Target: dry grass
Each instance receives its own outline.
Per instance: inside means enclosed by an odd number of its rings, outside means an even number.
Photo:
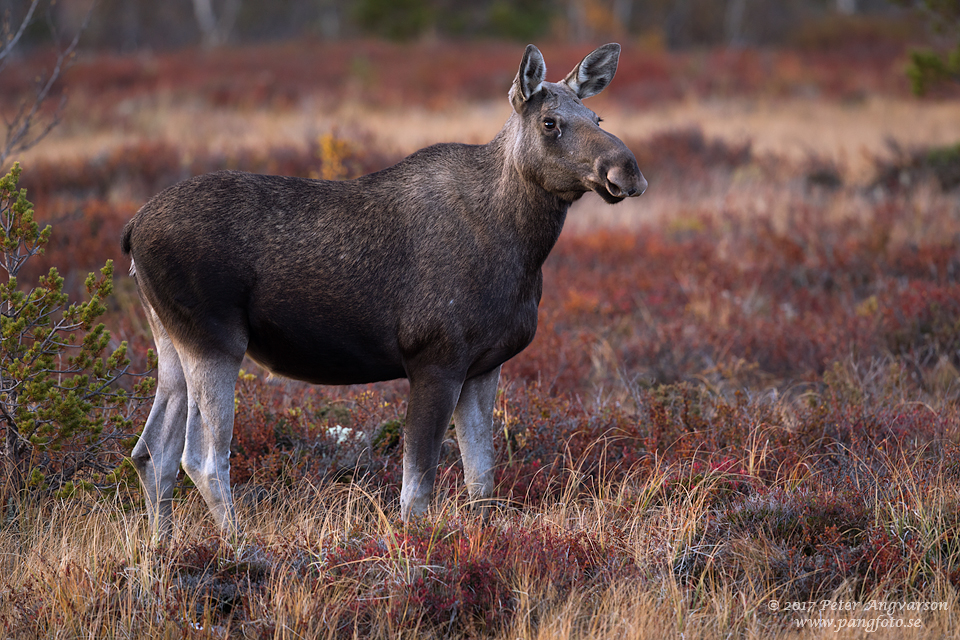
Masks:
[[[212,533],[204,509],[192,492],[177,508],[178,530],[169,545],[150,547],[142,518],[116,503],[70,501],[29,508],[0,537],[5,579],[0,584],[0,626],[7,638],[114,637],[242,638],[465,637],[624,640],[671,637],[698,638],[862,637],[864,629],[837,631],[837,625],[865,624],[871,619],[921,622],[910,638],[960,638],[955,619],[958,593],[946,578],[929,574],[929,554],[944,553],[944,535],[956,535],[956,522],[941,521],[956,509],[956,483],[941,473],[920,491],[912,467],[892,464],[894,477],[887,490],[863,507],[874,515],[876,528],[892,530],[906,544],[916,535],[916,553],[899,561],[897,570],[915,578],[908,592],[898,582],[881,582],[863,591],[854,575],[825,594],[804,598],[780,574],[788,554],[768,512],[785,509],[812,491],[822,491],[815,478],[781,478],[778,492],[745,501],[719,499],[729,478],[721,470],[676,483],[682,468],[670,465],[605,488],[602,495],[573,495],[519,512],[506,509],[484,525],[454,500],[439,506],[429,519],[404,528],[380,495],[356,484],[281,488],[255,508],[241,507],[247,544],[234,550]],[[501,586],[498,623],[485,623],[476,609],[449,607],[444,620],[431,619],[410,594],[425,580],[440,582],[458,574],[478,553],[496,563],[496,571],[486,577]],[[811,619],[831,619],[833,628],[797,630],[804,613],[776,610],[772,604],[807,600],[822,602],[944,602],[945,611],[913,613],[820,612]],[[503,543],[531,530],[547,546],[578,539],[580,546],[554,546],[552,553],[589,548],[594,568],[566,575],[525,561],[526,546],[512,547],[519,555],[496,556]],[[754,535],[709,530],[711,522],[733,515],[738,526],[761,525]],[[880,628],[869,637],[904,638],[902,629]],[[902,502],[889,502],[890,492],[902,495]],[[463,543],[458,546],[444,546],[451,536]],[[366,550],[359,556],[348,555],[354,547]],[[664,488],[677,487],[665,501]]]

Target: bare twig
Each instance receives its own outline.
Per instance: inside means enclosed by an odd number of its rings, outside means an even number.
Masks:
[[[4,42],[0,46],[0,72],[5,66],[9,55],[15,48],[26,29],[32,21],[36,9],[39,4],[39,0],[32,0],[26,14],[18,28],[17,32],[8,39],[4,38]],[[8,29],[4,29],[5,34]]]
[[[6,121],[6,132],[0,150],[0,166],[5,166],[8,158],[15,153],[20,153],[30,149],[44,139],[61,120],[65,99],[61,99],[49,120],[42,125],[38,124],[41,108],[50,96],[51,91],[68,66],[79,43],[80,37],[89,24],[95,5],[94,1],[88,10],[82,23],[67,47],[58,51],[57,58],[49,75],[38,89],[32,100],[25,100],[19,107],[15,116]],[[32,0],[27,13],[17,32],[0,50],[0,65],[5,65],[8,56],[33,18],[39,0]]]

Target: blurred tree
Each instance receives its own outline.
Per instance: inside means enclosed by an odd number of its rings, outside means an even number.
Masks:
[[[914,93],[923,96],[934,84],[946,81],[960,82],[960,2],[956,0],[899,0],[900,5],[914,6],[927,17],[934,32],[952,40],[954,44],[953,49],[944,56],[930,49],[912,51],[910,55],[911,60],[907,70]]]
[[[229,39],[235,23],[240,7],[240,0],[223,0],[219,9],[219,18],[215,12],[213,0],[192,0],[194,14],[202,35],[202,44],[204,48],[213,48],[225,44]]]
[[[374,35],[394,40],[410,40],[423,34],[433,22],[434,17],[431,5],[427,0],[359,0],[355,6],[355,16],[362,29]]]
[[[549,29],[552,10],[550,3],[543,0],[523,0],[519,2],[507,2],[503,0],[496,0],[488,7],[489,25],[489,31],[491,35],[524,41],[528,41],[538,38]]]
[[[190,0],[173,0],[162,2],[146,2],[142,0],[97,0],[95,14],[84,36],[84,42],[87,47],[105,48],[122,52],[129,52],[145,49],[168,49],[195,45],[202,38]],[[79,0],[58,0],[58,5],[62,6],[69,2]]]
[[[742,45],[742,27],[745,9],[746,9],[746,0],[728,0],[726,9],[725,24],[725,38],[728,45],[732,47],[738,47]]]
[[[633,16],[634,0],[613,0],[612,12],[615,20],[619,27],[625,32],[629,31],[630,24]]]
[[[836,9],[838,13],[849,15],[855,14],[857,11],[857,0],[836,0]]]
[[[337,3],[333,0],[321,0],[319,4],[320,8],[319,26],[321,35],[326,39],[336,39],[340,37],[342,21],[341,16],[341,11]]]

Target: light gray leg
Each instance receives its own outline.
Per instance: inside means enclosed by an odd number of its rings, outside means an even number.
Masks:
[[[453,417],[462,458],[466,485],[471,499],[475,504],[481,506],[492,497],[494,486],[494,451],[492,417],[500,373],[500,366],[489,372],[470,379],[464,383]]]
[[[154,402],[141,435],[132,452],[131,456],[145,494],[151,532],[154,537],[167,538],[172,532],[172,497],[184,444],[187,410],[187,386],[178,352],[153,310],[147,307],[146,311],[153,333],[158,355],[158,384]]]
[[[460,392],[462,381],[452,379],[441,371],[420,371],[410,375],[410,391],[404,436],[403,469],[403,480],[400,499],[402,520],[407,521],[412,517],[423,514],[429,506],[435,481],[441,446]]]
[[[187,415],[185,444],[181,464],[202,495],[221,531],[228,537],[235,538],[239,535],[230,484],[230,447],[233,431],[235,386],[242,358],[216,352],[202,353],[186,353],[181,349],[187,380],[189,402]]]

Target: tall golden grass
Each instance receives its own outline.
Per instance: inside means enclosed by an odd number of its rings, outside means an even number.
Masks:
[[[638,571],[571,587],[542,581],[542,574],[522,557],[500,558],[514,613],[501,628],[472,625],[454,617],[439,624],[414,609],[395,615],[407,587],[419,576],[441,576],[447,557],[432,561],[430,551],[407,546],[406,529],[380,495],[361,485],[301,485],[276,490],[254,508],[240,501],[246,543],[232,548],[213,534],[203,506],[193,492],[177,504],[177,532],[167,544],[152,546],[141,514],[120,502],[65,501],[27,508],[0,533],[0,555],[4,577],[0,586],[0,627],[7,638],[231,638],[456,637],[461,634],[496,638],[593,639],[863,637],[863,627],[837,631],[842,619],[852,626],[868,619],[922,621],[919,629],[878,628],[870,637],[958,638],[956,589],[942,577],[905,592],[903,584],[883,583],[864,593],[845,583],[818,599],[815,613],[776,611],[774,601],[787,608],[790,578],[776,575],[784,545],[771,534],[709,540],[704,525],[718,516],[717,493],[727,480],[724,470],[705,474],[668,500],[658,498],[683,470],[671,464],[586,496],[572,487],[564,498],[519,511],[504,507],[486,524],[463,508],[461,496],[437,506],[428,519],[454,528],[472,545],[484,547],[491,536],[509,536],[525,526],[560,532],[580,531],[607,556],[629,559]],[[925,556],[944,552],[944,537],[957,535],[957,521],[943,522],[960,496],[947,469],[921,489],[908,461],[891,459],[892,484],[886,488],[903,497],[897,504],[880,498],[865,506],[882,526],[901,536],[918,536],[918,559],[905,561],[901,572],[911,577],[927,572]],[[943,611],[878,613],[820,611],[820,603],[867,602],[943,602]],[[783,496],[755,500],[753,517],[789,502],[790,496],[821,490],[816,479],[791,469],[777,481]],[[366,570],[340,573],[328,560],[329,551],[343,545],[372,542],[381,551],[359,558]],[[796,627],[803,619],[832,620],[834,627],[811,630]],[[698,577],[687,573],[682,566],[693,559],[705,568]],[[952,540],[949,563],[956,564],[960,549]],[[357,601],[366,602],[362,617],[353,618]],[[434,525],[426,521],[409,525],[429,532]]]

